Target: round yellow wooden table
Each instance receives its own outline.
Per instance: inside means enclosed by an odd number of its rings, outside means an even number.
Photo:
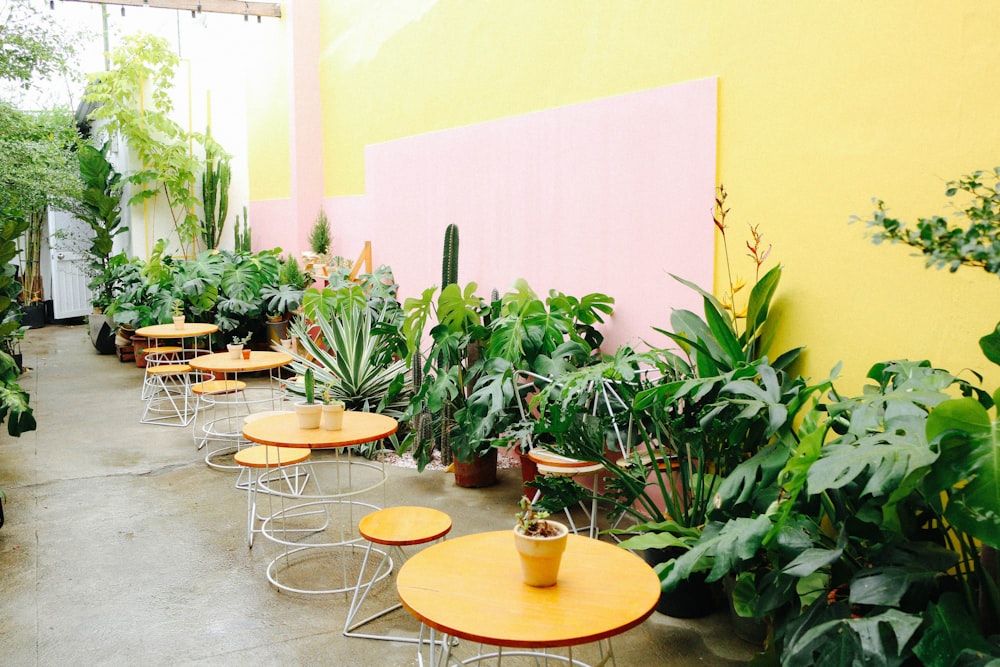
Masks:
[[[391,417],[377,413],[350,411],[345,411],[342,430],[312,429],[299,429],[297,416],[293,413],[272,416],[244,425],[243,434],[247,439],[257,443],[282,447],[306,447],[316,449],[341,448],[383,439],[395,433],[399,423]]]
[[[182,339],[213,334],[218,331],[218,326],[211,323],[185,322],[181,328],[177,328],[175,324],[164,324],[152,325],[140,328],[135,331],[136,335],[154,340],[161,339]]]
[[[448,664],[452,636],[499,647],[539,649],[565,647],[607,640],[610,654],[610,638],[638,625],[651,615],[660,596],[660,580],[651,567],[633,553],[606,542],[569,534],[556,585],[539,589],[523,583],[512,531],[499,531],[464,536],[436,544],[412,556],[399,570],[396,587],[403,606],[425,625],[444,634],[444,664]],[[462,664],[533,652],[502,650],[466,659]]]
[[[243,421],[253,406],[263,406],[270,410],[278,408],[280,403],[279,378],[275,376],[274,371],[290,363],[293,359],[290,354],[278,351],[255,351],[250,351],[249,358],[234,358],[226,351],[194,357],[189,363],[193,369],[225,376],[223,381],[208,381],[196,384],[194,388],[199,394],[206,408],[214,409],[211,418],[195,421],[193,435],[197,448],[201,449],[209,443],[218,443],[220,447],[210,449],[205,456],[206,465],[216,469],[240,470],[241,466],[224,462],[220,459],[239,447]],[[239,373],[272,371],[270,381],[266,387],[256,386],[251,389],[239,381]]]
[[[341,454],[350,446],[381,440],[394,434],[399,426],[395,419],[378,413],[345,411],[342,430],[300,429],[296,413],[280,414],[261,418],[245,424],[242,432],[246,439],[258,444],[319,450],[332,450],[333,458],[319,459],[313,456],[311,465],[317,473],[323,468],[333,468],[336,474],[316,487],[315,493],[303,492],[288,504],[284,496],[268,497],[279,505],[261,524],[260,533],[271,541],[285,546],[285,550],[268,564],[266,574],[269,581],[282,590],[306,594],[338,593],[352,590],[357,586],[346,578],[349,560],[364,553],[363,538],[357,534],[357,513],[379,510],[380,506],[366,499],[367,494],[384,487],[387,477],[384,463]],[[321,581],[332,572],[341,572],[342,581],[338,584]],[[317,556],[328,565],[314,572]],[[296,569],[306,573],[297,576]],[[310,523],[318,519],[321,525]]]
[[[221,352],[200,356],[191,361],[192,367],[196,369],[225,374],[269,370],[287,365],[292,362],[292,356],[288,353],[276,351],[259,351],[255,350],[250,352],[249,358],[245,359],[242,355],[238,358],[232,358],[228,352]]]

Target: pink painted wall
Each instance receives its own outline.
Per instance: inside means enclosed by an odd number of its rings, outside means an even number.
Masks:
[[[252,246],[254,250],[281,247],[287,252],[297,253],[308,248],[308,234],[323,204],[324,170],[322,150],[322,102],[320,92],[319,66],[321,49],[320,30],[320,4],[313,2],[286,3],[287,16],[285,22],[291,32],[288,40],[290,71],[288,94],[289,115],[290,180],[291,198],[285,199],[251,201],[250,207],[250,221],[252,229]]]
[[[701,301],[667,275],[671,272],[712,288],[714,231],[711,214],[715,183],[717,79],[699,80],[371,145],[366,152],[366,196],[327,198],[337,253],[356,258],[365,240],[373,241],[374,263],[392,266],[404,299],[440,282],[441,248],[445,226],[456,222],[460,231],[459,283],[477,282],[484,298],[494,287],[504,292],[516,278],[524,278],[541,295],[553,288],[576,296],[597,291],[617,298],[616,312],[609,326],[607,348],[642,337],[663,346],[667,340],[649,328],[667,326],[671,307],[701,308]]]

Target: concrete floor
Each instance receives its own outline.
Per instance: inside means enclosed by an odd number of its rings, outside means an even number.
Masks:
[[[310,596],[280,592],[266,581],[264,570],[277,546],[259,538],[252,550],[245,545],[245,494],[234,488],[235,474],[209,469],[194,447],[190,430],[139,424],[141,370],[93,350],[85,326],[49,326],[28,332],[23,351],[28,371],[21,380],[30,393],[39,429],[20,438],[0,437],[0,487],[7,492],[6,524],[0,531],[0,598],[4,601],[0,635],[0,665],[313,665],[384,666],[417,664],[413,645],[346,638],[341,635],[347,603],[345,594]],[[734,636],[725,613],[687,622],[657,614],[613,642],[618,666],[744,664],[754,649]],[[501,470],[498,486],[479,490],[456,488],[451,475],[390,467],[385,504],[421,504],[447,511],[454,520],[453,536],[510,527],[520,488],[519,470]],[[402,610],[389,618],[388,628],[415,629],[417,624]],[[467,657],[473,648],[464,642],[456,652]],[[382,598],[389,600],[394,593],[387,585]]]

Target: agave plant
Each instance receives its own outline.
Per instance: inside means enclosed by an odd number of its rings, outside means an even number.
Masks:
[[[328,387],[331,399],[341,400],[349,410],[378,412],[399,417],[407,404],[404,382],[407,366],[398,355],[400,342],[398,331],[391,324],[387,326],[385,318],[390,316],[388,306],[380,315],[354,303],[350,303],[326,317],[319,317],[312,321],[316,328],[312,331],[306,319],[299,317],[291,322],[290,331],[299,341],[305,353],[292,352],[294,360],[291,368],[302,374],[308,367],[313,369],[317,383]]]

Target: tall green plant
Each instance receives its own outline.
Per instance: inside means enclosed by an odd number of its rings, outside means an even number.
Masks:
[[[331,240],[329,220],[324,210],[320,209],[309,236],[309,243],[312,251],[318,255],[323,256],[328,253]]]
[[[893,361],[875,365],[867,375],[872,382],[860,397],[844,398],[837,395],[803,420],[795,448],[777,442],[738,466],[721,487],[712,522],[689,552],[660,569],[668,589],[695,570],[707,569],[710,582],[728,574],[737,577],[736,606],[745,613],[773,624],[767,649],[785,665],[846,664],[904,664],[917,658],[924,665],[986,664],[1000,653],[977,629],[979,600],[984,599],[994,614],[1000,608],[995,583],[983,571],[975,541],[1000,545],[995,507],[1000,487],[995,472],[996,444],[990,435],[986,408],[994,403],[989,395],[926,362]],[[954,400],[950,387],[967,396]]]
[[[107,307],[114,297],[117,286],[111,276],[111,261],[115,237],[128,230],[121,222],[121,176],[113,167],[106,157],[110,142],[106,142],[100,149],[84,144],[78,150],[79,169],[83,187],[81,195],[81,210],[77,216],[89,225],[92,233],[87,250],[88,258],[88,268],[91,278],[89,286],[93,294],[92,305],[103,308]]]
[[[196,212],[200,204],[194,192],[201,166],[189,147],[192,142],[200,144],[208,154],[219,155],[222,151],[209,136],[186,131],[170,117],[173,107],[172,95],[173,79],[179,60],[165,39],[144,33],[124,38],[120,47],[110,54],[111,70],[91,76],[85,99],[95,105],[90,118],[107,121],[108,133],[120,132],[139,159],[140,168],[127,176],[127,181],[137,189],[129,200],[130,205],[156,198],[160,193],[164,195],[182,253],[186,256],[193,256],[201,224]]]
[[[458,277],[458,261],[459,239],[459,231],[456,224],[450,224],[446,227],[442,258],[442,278],[441,283],[442,287],[452,284],[457,283]]]
[[[243,206],[243,223],[241,226],[239,213],[234,226],[234,250],[239,253],[251,253],[251,231],[249,223],[247,207]]]
[[[218,247],[228,214],[229,192],[231,177],[229,156],[214,142],[207,141],[204,169],[201,180],[203,210],[205,219],[201,229],[201,237],[206,249],[212,250]],[[210,128],[205,135],[207,140],[211,138]]]

